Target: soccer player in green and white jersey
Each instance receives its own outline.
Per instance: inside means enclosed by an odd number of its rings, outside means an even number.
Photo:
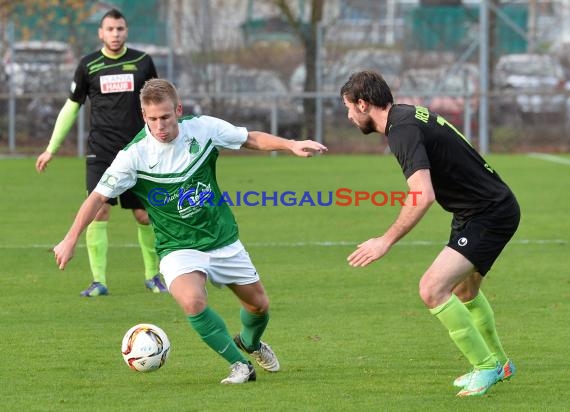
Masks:
[[[158,77],[152,58],[146,53],[125,47],[128,31],[126,19],[117,9],[111,9],[103,15],[98,32],[99,38],[103,44],[102,49],[82,57],[76,69],[69,97],[59,113],[50,141],[46,149],[36,160],[36,170],[43,172],[64,140],[78,115],[80,107],[89,97],[90,105],[90,120],[91,126],[87,142],[88,150],[86,158],[86,179],[87,193],[93,191],[104,172],[118,153],[144,125],[140,112],[139,93],[146,80]],[[108,242],[107,227],[112,205],[118,204],[117,198],[111,198],[100,210],[94,221],[89,226],[86,233],[86,243],[93,280],[87,289],[81,292],[82,297],[91,297],[109,294],[106,279]],[[125,209],[131,209],[137,223],[138,238],[142,253],[145,270],[145,287],[156,293],[167,291],[158,272],[158,257],[154,248],[154,234],[143,205],[133,193],[127,191],[119,196],[121,207]]]
[[[240,240],[237,225],[229,206],[223,199],[216,178],[215,167],[220,148],[237,149],[241,147],[264,151],[285,150],[301,157],[308,157],[327,150],[322,144],[310,140],[300,141],[287,140],[261,131],[248,131],[217,118],[206,116],[182,117],[182,107],[176,90],[172,84],[162,78],[147,81],[140,94],[142,111],[146,126],[117,156],[94,190],[81,206],[73,224],[65,237],[54,249],[57,264],[62,270],[73,256],[75,246],[81,233],[94,218],[102,205],[109,199],[129,189],[134,192],[145,205],[153,224],[156,236],[157,251],[161,259],[160,268],[170,292],[185,313],[190,324],[206,344],[231,364],[229,376],[223,379],[222,383],[238,384],[256,379],[255,369],[239,349],[249,353],[266,371],[275,372],[280,368],[279,362],[270,347],[260,340],[269,320],[269,301],[258,274]],[[206,279],[218,286],[226,285],[236,295],[242,305],[240,316],[242,324],[241,332],[232,339],[223,320],[207,303]]]

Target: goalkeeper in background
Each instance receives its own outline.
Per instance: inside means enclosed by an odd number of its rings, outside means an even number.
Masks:
[[[87,193],[91,193],[116,155],[145,126],[140,111],[139,93],[146,80],[158,77],[152,57],[143,52],[127,48],[125,44],[128,33],[127,21],[121,12],[111,8],[101,19],[98,35],[103,45],[102,49],[82,57],[76,69],[69,97],[60,111],[47,149],[37,158],[36,165],[37,172],[43,172],[62,143],[77,118],[80,107],[89,96],[90,104],[90,122],[91,126],[88,138],[88,153],[86,157],[86,179]],[[108,242],[107,228],[111,207],[118,203],[117,198],[112,198],[104,205],[86,231],[86,242],[93,281],[80,295],[84,297],[92,297],[108,294],[106,274]],[[127,191],[119,197],[122,208],[132,210],[138,226],[138,240],[141,247],[145,269],[145,287],[155,293],[167,292],[158,270],[158,259],[154,244],[154,234],[147,214],[141,202],[131,192]]]

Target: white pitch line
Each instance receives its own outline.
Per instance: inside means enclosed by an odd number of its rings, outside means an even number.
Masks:
[[[562,157],[549,154],[539,153],[529,153],[528,156],[531,157],[552,162],[561,164],[570,165],[570,159],[569,159]]]
[[[310,247],[308,246],[325,247],[352,246],[358,245],[359,241],[302,241],[298,242],[246,242],[245,247]],[[509,244],[532,245],[540,245],[555,244],[564,245],[570,242],[566,239],[516,239],[509,242]],[[414,240],[416,241],[401,241],[394,246],[426,246],[443,245],[447,243],[443,241]],[[43,249],[50,250],[56,245],[40,244],[33,244],[31,245],[0,245],[0,249]],[[119,244],[109,245],[110,248],[140,248],[139,244]],[[86,244],[78,244],[77,247],[84,248]]]

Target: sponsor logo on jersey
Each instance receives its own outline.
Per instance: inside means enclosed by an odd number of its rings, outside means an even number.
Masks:
[[[134,90],[134,78],[133,74],[118,74],[116,75],[106,75],[100,77],[100,83],[101,93],[104,94],[110,93],[133,92]]]
[[[114,189],[118,181],[116,177],[112,175],[105,173],[99,182],[99,184],[106,186],[112,189]]]
[[[188,218],[199,212],[200,208],[204,207],[204,203],[209,199],[213,198],[214,196],[210,183],[206,184],[201,182],[198,182],[195,187],[193,187],[186,189],[182,187],[179,189],[177,207],[179,214],[182,219]]]
[[[122,70],[125,71],[137,71],[137,69],[136,65],[131,63],[127,63],[122,66]]]

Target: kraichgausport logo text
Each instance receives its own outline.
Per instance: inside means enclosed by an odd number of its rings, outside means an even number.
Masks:
[[[187,189],[179,188],[178,193],[172,194],[164,188],[154,188],[148,193],[147,198],[150,204],[157,207],[165,206],[172,201],[177,201],[177,208],[189,207],[219,206],[226,204],[230,206],[359,206],[365,203],[370,203],[376,206],[404,206],[407,199],[411,200],[411,206],[417,206],[417,198],[422,193],[417,191],[392,191],[388,192],[382,191],[371,192],[367,191],[354,191],[348,188],[340,188],[335,191],[319,191],[315,192],[305,191],[301,192],[291,191],[250,191],[229,193],[224,191],[217,199],[211,190],[202,190],[198,191],[194,188]]]

